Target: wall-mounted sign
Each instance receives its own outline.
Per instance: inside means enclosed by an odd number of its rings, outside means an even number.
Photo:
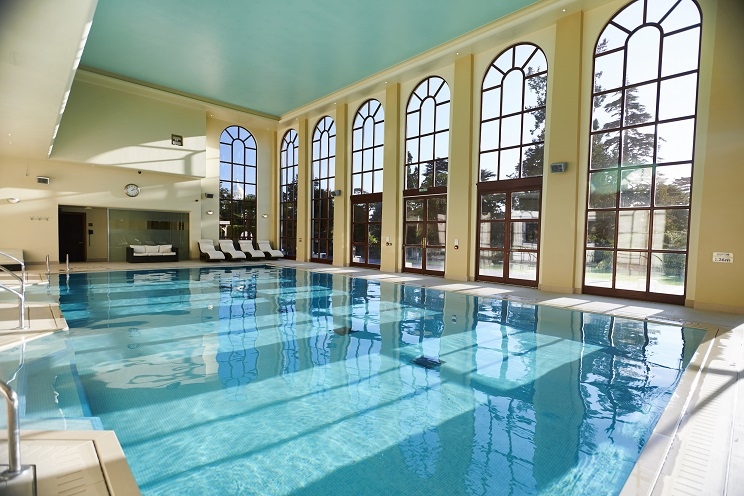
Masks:
[[[733,253],[725,252],[713,252],[713,262],[722,263],[734,263],[733,258]]]
[[[172,145],[179,146],[183,146],[183,137],[178,135],[172,134]]]

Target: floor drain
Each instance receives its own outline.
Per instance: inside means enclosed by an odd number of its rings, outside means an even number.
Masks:
[[[439,367],[444,362],[436,358],[428,357],[422,355],[412,360],[412,363],[423,367],[429,369],[435,369]]]

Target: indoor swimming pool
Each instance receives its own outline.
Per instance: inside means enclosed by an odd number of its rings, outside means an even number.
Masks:
[[[47,290],[58,300],[70,330],[28,343],[16,386],[22,398],[22,428],[115,430],[143,495],[532,495],[536,494],[617,495],[704,335],[703,330],[346,276],[270,266],[249,266],[62,274]],[[0,353],[0,371],[5,379],[17,368],[21,347]]]

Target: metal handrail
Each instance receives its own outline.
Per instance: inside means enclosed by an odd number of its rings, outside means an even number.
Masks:
[[[4,381],[0,380],[0,391],[7,401],[8,446],[9,460],[9,469],[2,475],[12,477],[19,474],[23,471],[20,458],[20,426],[18,416],[18,406],[19,404],[17,395]]]
[[[20,308],[19,317],[19,329],[24,329],[29,327],[25,325],[25,289],[27,276],[26,273],[25,263],[21,260],[7,253],[0,251],[0,255],[5,256],[17,262],[21,265],[21,269],[22,275],[20,276],[11,271],[0,264],[0,270],[6,272],[20,281],[21,289],[19,292],[1,283],[0,284],[0,288],[7,290],[19,298],[19,304]]]

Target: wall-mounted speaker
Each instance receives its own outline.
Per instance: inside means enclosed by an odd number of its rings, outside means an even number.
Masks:
[[[49,184],[50,182],[50,178],[48,177],[41,176],[37,176],[37,183],[44,184]]]
[[[551,163],[550,166],[550,172],[553,173],[558,173],[565,172],[567,169],[567,162],[558,162],[556,163]]]
[[[341,196],[342,192],[341,190],[334,190],[329,194],[333,197],[336,197]]]
[[[210,193],[206,193],[204,194],[205,198],[210,199],[214,197],[214,194]]]

